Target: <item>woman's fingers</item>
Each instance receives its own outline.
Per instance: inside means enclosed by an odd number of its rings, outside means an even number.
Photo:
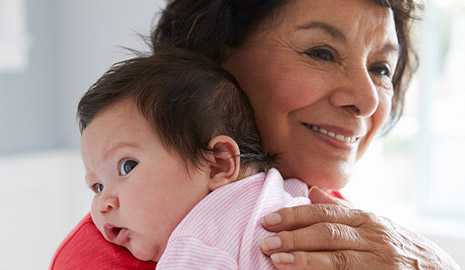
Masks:
[[[294,230],[301,228],[310,226],[319,223],[337,223],[349,225],[355,227],[359,226],[371,218],[369,214],[363,212],[355,209],[351,209],[343,206],[337,205],[313,204],[311,205],[306,205],[288,208],[283,208],[273,213],[266,216],[262,219],[262,223],[265,229],[274,232]]]
[[[262,241],[260,247],[265,254],[269,255],[273,253],[292,251],[323,251],[346,250],[356,250],[363,251],[370,248],[367,243],[356,228],[347,225],[335,223],[318,223],[311,226],[291,231],[282,231],[273,236],[267,238]]]
[[[261,248],[264,253],[270,255],[277,269],[287,270],[324,269],[346,270],[357,269],[435,269],[460,269],[453,260],[427,239],[401,228],[387,219],[379,217],[364,211],[346,207],[320,190],[316,189],[312,192],[313,202],[323,202],[331,204],[315,204],[281,209],[263,218],[264,228],[277,234],[262,241]]]
[[[435,245],[426,239],[414,233],[401,228],[387,219],[355,209],[351,209],[337,205],[307,205],[297,207],[282,209],[276,212],[277,216],[271,218],[273,225],[268,224],[266,228],[277,233],[275,235],[263,240],[261,248],[265,254],[270,255],[278,269],[363,269],[430,269],[434,270],[445,269],[459,269],[454,261]],[[265,217],[264,222],[270,222]]]
[[[376,258],[371,253],[360,252],[349,250],[341,250],[343,251],[325,252],[303,252],[281,253],[273,254],[271,257],[273,265],[280,270],[323,270],[370,270],[374,269],[381,270],[390,268],[385,268],[377,262]]]

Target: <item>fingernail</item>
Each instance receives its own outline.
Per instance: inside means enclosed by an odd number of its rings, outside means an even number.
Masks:
[[[322,193],[323,193],[321,189],[316,186],[311,186],[309,190],[309,194],[313,193],[311,192],[316,192],[321,194]]]
[[[279,237],[273,236],[274,237],[265,238],[261,244],[261,246],[262,250],[267,251],[268,251],[280,248],[282,245],[281,239]]]
[[[262,223],[265,225],[271,226],[276,225],[282,222],[282,220],[281,215],[280,215],[276,213],[273,213],[268,215],[263,218]]]
[[[295,260],[295,258],[293,254],[287,253],[276,253],[271,255],[271,258],[274,264],[293,264]]]

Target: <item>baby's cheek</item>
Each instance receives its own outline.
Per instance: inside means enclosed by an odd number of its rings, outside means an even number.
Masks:
[[[96,204],[95,200],[92,200],[91,209],[90,213],[91,215],[92,220],[96,226],[101,232],[103,227],[103,222],[101,216],[97,210]]]

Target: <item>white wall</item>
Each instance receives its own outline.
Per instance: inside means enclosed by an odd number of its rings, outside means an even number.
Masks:
[[[124,46],[137,49],[142,49],[146,47],[136,33],[149,35],[152,23],[163,4],[163,0],[140,0],[136,1],[116,0],[80,0],[78,1],[60,1],[60,17],[58,31],[60,38],[57,48],[58,65],[61,75],[56,77],[58,98],[60,102],[58,110],[60,113],[58,121],[60,125],[58,138],[60,145],[71,146],[77,146],[78,136],[75,119],[75,107],[80,96],[113,63],[128,57],[128,52],[118,46]]]
[[[83,180],[83,172],[78,153],[55,152],[22,156],[0,159],[0,177],[1,181],[0,198],[1,227],[0,242],[0,269],[47,269],[54,251],[60,242],[87,210],[90,200],[88,192]]]
[[[0,72],[0,155],[19,152],[36,151],[54,147],[56,142],[55,129],[54,105],[57,103],[54,86],[55,82],[53,77],[56,73],[56,59],[54,55],[54,46],[58,38],[55,30],[56,17],[55,0],[31,1],[25,1],[25,21],[28,33],[26,37],[29,41],[28,66],[23,70],[12,73]],[[12,52],[0,51],[0,55]]]
[[[60,148],[77,148],[78,140],[75,116],[75,106],[80,95],[114,62],[128,57],[128,53],[119,46],[141,49],[145,47],[136,33],[149,34],[152,23],[163,4],[163,0],[140,0],[136,2],[121,0],[87,0],[71,1],[49,0],[23,0],[25,4],[25,20],[29,50],[27,57],[28,66],[23,71],[6,73],[0,72],[0,120],[2,131],[0,135],[0,156],[20,152],[25,153]]]

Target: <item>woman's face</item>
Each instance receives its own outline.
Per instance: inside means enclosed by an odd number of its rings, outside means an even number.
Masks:
[[[255,110],[257,124],[266,150],[278,154],[278,167],[285,176],[303,179],[309,184],[331,189],[337,189],[343,187],[356,162],[364,153],[376,134],[387,120],[390,113],[393,86],[391,82],[398,58],[398,43],[392,12],[388,9],[377,5],[370,0],[296,0],[288,2],[271,20],[262,23],[248,38],[241,47],[233,50],[231,55],[225,63],[225,67],[234,74],[247,94]]]

